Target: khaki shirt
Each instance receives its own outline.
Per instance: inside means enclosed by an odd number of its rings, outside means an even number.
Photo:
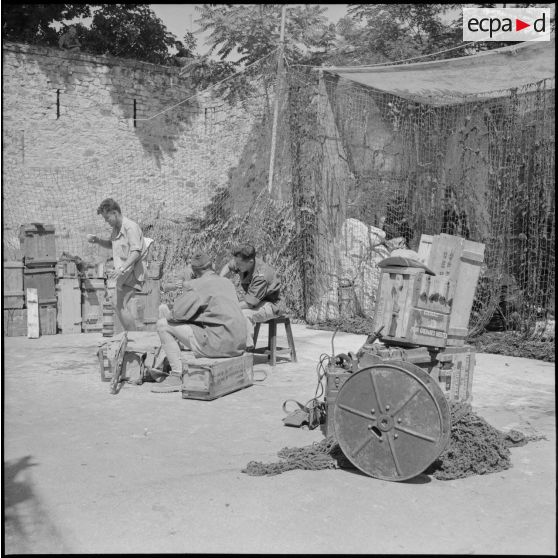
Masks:
[[[279,277],[273,268],[258,258],[255,258],[255,266],[252,272],[241,272],[236,268],[235,259],[228,263],[230,271],[239,273],[241,285],[245,293],[245,301],[250,305],[255,306],[262,302],[267,302],[278,303],[280,296],[280,289],[281,285]]]
[[[199,278],[187,282],[184,287],[184,293],[174,301],[171,322],[188,323],[191,327],[201,355],[208,358],[231,357],[242,355],[246,346],[247,327],[246,320],[240,307],[234,286],[231,281],[210,271]]]
[[[138,251],[143,254],[147,251],[147,246],[141,229],[137,223],[123,216],[121,229],[115,236],[111,235],[112,246],[114,265],[115,268],[123,266],[132,251]],[[133,273],[137,281],[144,282],[146,271],[142,256],[134,265]]]

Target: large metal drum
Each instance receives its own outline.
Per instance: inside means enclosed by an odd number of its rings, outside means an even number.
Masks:
[[[427,372],[408,362],[391,361],[370,366],[352,374],[339,391],[334,408],[334,425],[336,437],[343,452],[353,465],[366,474],[379,479],[394,481],[403,481],[419,475],[441,454],[449,440],[451,424],[450,410],[446,398],[437,383]]]

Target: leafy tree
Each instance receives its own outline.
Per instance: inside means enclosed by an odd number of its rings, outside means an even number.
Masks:
[[[99,54],[109,54],[162,64],[166,63],[170,60],[169,47],[173,46],[176,38],[164,25],[147,4],[2,4],[3,38],[12,41],[50,46],[58,46],[58,40],[69,22],[76,27],[82,51]],[[195,38],[187,33],[185,39],[188,47],[195,48]],[[91,17],[93,22],[88,26],[76,19]],[[62,28],[58,32],[54,24],[61,24]]]
[[[40,44],[54,46],[58,45],[59,34],[51,24],[59,23],[81,17],[90,17],[92,4],[20,4],[2,3],[2,33],[5,40],[30,44]]]
[[[257,5],[235,4],[224,4],[216,5],[204,4],[196,7],[201,16],[196,20],[203,32],[209,32],[210,55],[215,52],[220,60],[209,60],[207,56],[198,58],[197,64],[193,64],[190,75],[197,87],[204,87],[222,80],[244,66],[249,66],[273,52],[280,44],[281,13],[283,4],[261,4]],[[326,9],[317,5],[290,5],[287,9],[285,29],[284,57],[288,63],[319,64],[325,54],[335,41],[335,26],[329,23],[324,14]],[[231,102],[242,99],[253,90],[250,80],[251,69],[217,87],[215,90]],[[272,71],[264,82],[266,93],[273,80]],[[231,61],[226,58],[235,51],[240,55],[237,60]],[[255,65],[254,72],[262,72]],[[270,58],[270,64],[274,63],[274,58]]]
[[[187,31],[184,36],[182,40],[185,49],[189,52],[190,56],[195,56],[196,54],[197,39],[191,31]]]
[[[83,39],[83,48],[89,52],[102,54],[106,53],[116,56],[127,57],[163,65],[169,61],[169,47],[173,46],[176,38],[172,33],[168,32],[164,24],[146,4],[102,4],[94,14],[92,23],[88,33]]]
[[[223,61],[236,49],[240,56],[237,64],[249,64],[269,54],[279,46],[282,4],[256,4],[252,5],[240,4],[202,4],[198,9],[200,16],[196,21],[204,32],[210,32],[208,42],[211,46],[210,53],[216,52]],[[325,15],[326,8],[314,4],[288,5],[285,29],[285,56],[288,62],[299,62],[312,56],[312,50],[323,50],[332,44],[335,38],[334,26],[329,24]]]
[[[354,47],[349,56],[358,63],[370,63],[397,60],[432,53],[447,47],[455,46],[461,43],[461,29],[457,29],[452,23],[442,21],[441,16],[461,5],[450,4],[349,4],[348,17],[339,22],[337,29],[342,41]]]

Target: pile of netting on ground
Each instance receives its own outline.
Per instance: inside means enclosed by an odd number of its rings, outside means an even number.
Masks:
[[[469,404],[451,404],[451,432],[449,444],[439,457],[425,472],[440,480],[450,480],[468,477],[476,474],[480,475],[505,470],[511,468],[510,447],[522,446],[531,441],[544,439],[544,436],[527,435],[515,430],[505,433],[493,427],[484,419],[473,412]],[[345,468],[355,468],[343,453],[339,445],[331,436],[311,445],[299,448],[284,448],[277,453],[281,461],[267,464],[254,461],[249,462],[242,472],[252,476],[276,475],[287,471],[299,469],[306,470],[315,470]]]
[[[359,316],[352,316],[348,317],[341,317],[338,319],[329,319],[313,325],[308,325],[308,329],[316,329],[328,331],[334,331],[336,330],[349,333],[367,335],[371,334],[374,330],[374,321],[372,318]]]
[[[544,339],[525,339],[520,335],[515,332],[486,332],[481,335],[469,341],[480,352],[542,360],[548,362],[555,362],[555,348],[553,344]]]

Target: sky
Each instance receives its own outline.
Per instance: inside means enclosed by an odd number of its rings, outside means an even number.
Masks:
[[[167,29],[181,40],[186,32],[191,30],[195,32],[198,28],[194,22],[199,16],[199,12],[195,8],[196,4],[151,4],[150,7],[163,22]],[[345,16],[348,8],[348,4],[326,4],[327,11],[326,14],[332,23],[336,23],[341,18]],[[208,51],[209,47],[204,44],[207,34],[195,34],[198,41],[197,50],[200,54],[204,54]]]

